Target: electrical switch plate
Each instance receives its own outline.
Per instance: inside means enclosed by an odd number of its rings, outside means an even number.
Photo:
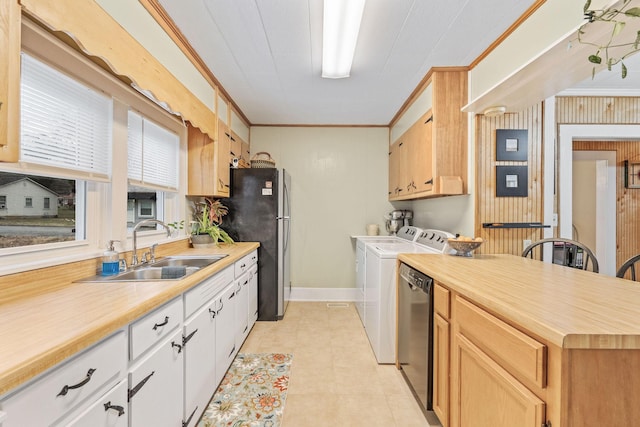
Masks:
[[[523,240],[523,250],[527,248],[530,244],[531,246],[532,241],[530,239],[527,239]]]

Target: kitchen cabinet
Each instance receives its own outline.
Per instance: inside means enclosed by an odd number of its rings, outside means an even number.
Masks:
[[[7,412],[7,419],[2,423],[2,427],[15,427],[48,425],[57,421],[74,411],[91,406],[96,399],[117,382],[118,378],[123,376],[126,371],[126,354],[127,343],[124,331],[120,331],[57,367],[27,387],[0,401],[0,410]],[[37,410],[33,409],[37,402]]]
[[[240,161],[242,154],[242,141],[240,137],[234,132],[230,130],[230,159],[236,158]]]
[[[230,195],[230,137],[227,125],[218,120],[218,138],[215,142],[211,137],[192,125],[188,124],[188,184],[187,195],[194,196],[226,197]]]
[[[235,319],[236,300],[235,283],[230,283],[216,299],[216,330],[215,349],[216,371],[215,384],[219,384],[232,362],[238,350],[236,346],[235,338],[236,336]]]
[[[239,350],[243,343],[249,332],[249,297],[248,297],[250,273],[248,271],[235,280],[236,296],[236,319],[235,323],[236,327],[235,344],[236,348]]]
[[[20,89],[20,62],[21,40],[21,8],[18,0],[8,0],[0,2],[0,161],[9,162],[17,162],[19,157]]]
[[[422,94],[431,95],[424,104],[430,106],[392,143],[389,158],[389,200],[407,200],[460,194],[464,193],[464,184],[467,178],[467,115],[460,110],[467,100],[467,71],[436,69],[431,71]]]
[[[182,330],[178,329],[166,339],[163,340],[157,345],[129,371],[129,417],[131,426],[152,426],[159,427],[163,426],[172,427],[182,425],[183,419],[183,369]]]
[[[250,143],[243,140],[241,144],[241,150],[242,150],[240,162],[240,166],[248,168],[251,167],[250,158],[251,160],[250,149]]]
[[[122,380],[106,394],[99,399],[84,412],[76,418],[68,423],[61,424],[70,427],[99,426],[112,427],[128,427],[127,390],[127,380]]]
[[[251,330],[255,324],[258,318],[258,268],[256,263],[250,268],[249,275],[250,275],[249,280],[248,299],[249,297],[248,308],[249,326],[249,330]],[[256,258],[257,260],[257,253]]]
[[[434,316],[433,339],[433,408],[443,427],[448,427],[449,423],[449,404],[450,340],[450,294],[448,290],[436,282],[434,288]]]

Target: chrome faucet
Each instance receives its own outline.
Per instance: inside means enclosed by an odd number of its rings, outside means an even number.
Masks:
[[[133,249],[132,260],[130,266],[132,267],[138,264],[139,262],[137,254],[137,232],[140,227],[145,225],[152,224],[157,224],[163,226],[167,231],[167,237],[170,237],[171,233],[171,230],[168,225],[161,221],[156,219],[146,219],[139,222],[134,226],[133,231]],[[153,258],[156,258],[153,250],[152,253]],[[155,247],[152,248],[155,249]]]

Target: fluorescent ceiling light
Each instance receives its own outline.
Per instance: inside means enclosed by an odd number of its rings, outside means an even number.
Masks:
[[[323,53],[322,78],[342,78],[349,77],[364,7],[366,0],[324,0],[323,31]]]

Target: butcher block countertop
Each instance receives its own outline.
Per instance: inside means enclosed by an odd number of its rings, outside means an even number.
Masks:
[[[0,396],[123,327],[152,310],[186,291],[212,274],[229,266],[258,247],[258,243],[242,242],[210,249],[186,249],[170,255],[198,255],[229,254],[225,258],[180,280],[165,282],[74,283],[67,279],[69,272],[61,272],[57,284],[40,293],[29,291],[22,297],[14,294],[10,300],[0,301],[0,386]],[[43,269],[42,282],[54,280]]]
[[[584,349],[640,349],[640,283],[511,255],[476,255],[470,258],[449,255],[423,254],[401,254],[397,259],[430,276],[452,291],[483,307],[497,316],[514,325],[520,327],[561,348]]]

